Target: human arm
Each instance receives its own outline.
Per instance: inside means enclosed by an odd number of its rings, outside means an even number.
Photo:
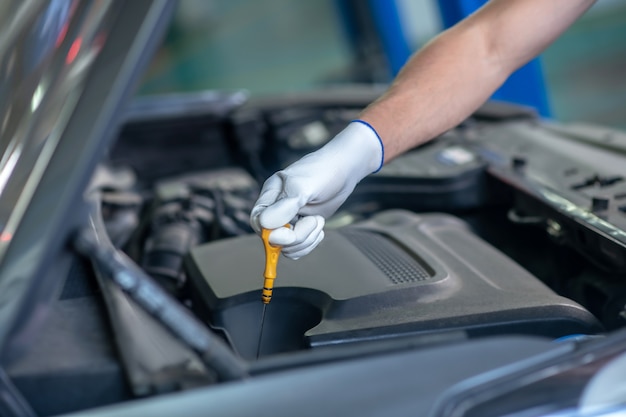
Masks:
[[[435,137],[461,122],[485,101],[513,71],[541,52],[594,3],[594,0],[492,0],[471,16],[440,35],[410,58],[387,92],[362,112],[360,119],[374,128],[354,122],[321,149],[306,156],[268,179],[251,214],[251,223],[257,232],[263,227],[274,229],[297,218],[293,229],[278,228],[270,236],[270,243],[283,245],[283,254],[295,259],[309,253],[323,238],[324,219],[331,215],[346,199],[361,179],[380,167],[381,157],[387,162],[403,152]]]
[[[440,35],[412,56],[384,95],[365,109],[360,117],[375,127],[384,143],[386,162],[407,150],[431,139],[460,123],[489,98],[494,91],[518,68],[539,54],[592,5],[595,0],[492,0],[475,13]]]

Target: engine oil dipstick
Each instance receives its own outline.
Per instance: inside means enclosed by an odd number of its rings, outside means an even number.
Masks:
[[[262,229],[261,237],[263,242],[265,253],[265,258],[264,281],[262,291],[262,301],[263,305],[257,350],[257,359],[260,354],[265,318],[267,306],[270,302],[272,298],[274,284],[277,274],[277,267],[278,261],[282,248],[281,246],[274,246],[269,243],[269,236],[272,231],[271,229]]]

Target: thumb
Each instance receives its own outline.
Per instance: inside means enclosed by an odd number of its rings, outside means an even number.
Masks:
[[[259,222],[262,227],[268,229],[275,229],[288,223],[295,218],[302,206],[298,198],[292,197],[282,199],[267,207],[259,214]]]

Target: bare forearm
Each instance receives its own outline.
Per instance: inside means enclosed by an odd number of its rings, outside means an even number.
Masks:
[[[385,150],[385,157],[387,161],[407,150],[432,138],[456,125],[485,101],[506,77],[480,50],[480,34],[465,30],[459,34],[459,28],[454,28],[440,36],[424,48],[407,63],[390,88],[383,96],[364,111],[362,118],[375,127],[384,142]]]
[[[363,112],[362,118],[375,126],[385,145],[385,159],[389,160],[401,153],[434,137],[458,124],[483,103],[504,81],[513,71],[537,55],[593,4],[594,0],[492,0],[480,11],[439,36],[410,59],[387,92]]]

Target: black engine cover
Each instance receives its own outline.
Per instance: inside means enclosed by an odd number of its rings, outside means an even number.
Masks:
[[[458,218],[440,214],[419,215],[406,211],[390,210],[357,225],[328,231],[322,244],[311,254],[297,261],[281,258],[273,300],[268,307],[263,339],[262,355],[317,346],[417,334],[463,330],[468,336],[515,333],[557,337],[575,333],[592,333],[601,330],[596,319],[577,303],[557,295],[532,275],[471,232],[467,225]],[[196,303],[215,327],[221,328],[242,356],[250,358],[255,354],[262,304],[260,300],[264,259],[263,245],[257,236],[246,236],[209,244],[195,249],[187,260],[187,270],[197,297]]]

